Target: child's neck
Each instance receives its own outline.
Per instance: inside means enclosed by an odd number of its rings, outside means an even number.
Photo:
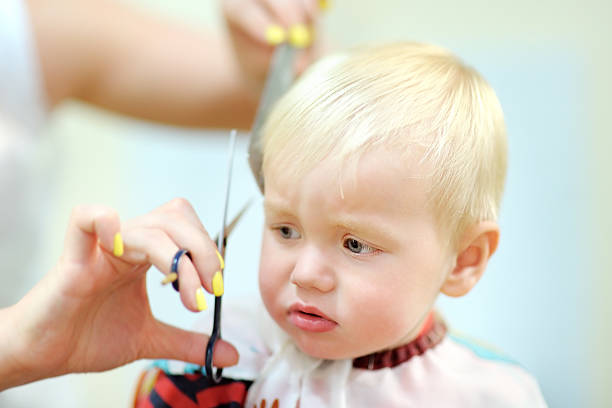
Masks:
[[[425,333],[430,330],[434,323],[434,312],[432,309],[428,314],[421,326],[421,328],[415,339],[421,336]]]
[[[446,333],[446,327],[443,321],[438,318],[432,310],[424,320],[422,324],[418,335],[413,339],[404,344],[389,350],[381,351],[353,359],[353,367],[356,368],[372,370],[394,367],[407,361],[414,356],[421,355],[441,342]]]

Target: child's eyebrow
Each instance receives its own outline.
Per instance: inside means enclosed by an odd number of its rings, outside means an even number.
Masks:
[[[349,216],[340,216],[334,220],[336,227],[348,230],[360,237],[365,239],[372,240],[380,244],[385,243],[388,245],[396,242],[399,238],[396,236],[397,230],[393,225],[387,225],[382,221],[372,220],[362,217],[357,218]]]
[[[287,215],[292,215],[293,213],[289,205],[288,205],[282,201],[274,200],[264,199],[264,211],[266,215],[274,215],[278,216]]]

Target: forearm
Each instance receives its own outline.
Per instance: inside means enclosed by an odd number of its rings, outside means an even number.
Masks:
[[[246,129],[250,128],[257,101],[256,91],[251,89],[241,81],[241,74],[234,61],[230,44],[225,44],[221,38],[212,34],[191,34],[178,32],[163,36],[163,40],[154,47],[142,48],[139,55],[130,57],[126,55],[124,59],[131,59],[130,63],[120,62],[108,67],[82,96],[83,100],[114,111],[145,119],[179,125],[223,128],[236,127]]]
[[[39,53],[46,92],[51,106],[67,98],[76,98],[115,111],[136,117],[184,126],[229,127],[249,128],[256,108],[259,91],[248,85],[242,76],[231,46],[223,36],[211,32],[191,30],[136,11],[120,3],[104,0],[79,1],[63,0],[52,2],[41,0],[29,0],[29,6]]]
[[[0,391],[16,386],[28,383],[36,380],[40,378],[34,371],[24,366],[20,361],[20,357],[24,349],[22,339],[23,337],[19,326],[18,315],[18,311],[16,305],[5,309],[0,309]]]

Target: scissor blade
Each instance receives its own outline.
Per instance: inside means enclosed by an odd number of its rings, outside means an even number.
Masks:
[[[261,136],[261,131],[267,117],[275,102],[285,93],[292,83],[294,78],[293,72],[293,68],[296,51],[294,47],[288,44],[280,44],[275,50],[270,67],[251,133],[248,153],[249,155],[249,165],[262,194],[264,190],[263,177],[261,170],[262,165]]]
[[[232,174],[232,169],[233,159],[236,141],[236,131],[235,129],[231,131],[230,137],[228,158],[227,167],[227,173],[225,193],[225,199],[223,209],[222,223],[219,235],[217,239],[217,246],[220,253],[223,257],[225,253],[225,248],[224,241],[226,225],[230,191]]]
[[[224,247],[226,244],[226,240],[240,220],[248,208],[249,208],[253,201],[253,198],[252,198],[246,202],[240,210],[224,228]],[[220,234],[214,238],[214,242],[218,242]]]

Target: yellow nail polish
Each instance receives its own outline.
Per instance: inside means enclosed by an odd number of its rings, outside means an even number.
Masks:
[[[223,278],[221,271],[217,271],[214,276],[212,282],[213,289],[214,295],[218,297],[223,295],[224,291],[224,287]]]
[[[207,304],[204,292],[202,288],[201,287],[196,290],[196,304],[199,311],[203,311],[207,309]]]
[[[119,232],[115,234],[114,239],[113,253],[116,257],[120,257],[123,255],[124,251],[124,247],[122,237],[120,233]]]
[[[276,25],[271,25],[266,28],[265,37],[268,44],[273,45],[278,45],[282,43],[286,40],[286,33],[283,27]]]
[[[223,258],[219,252],[217,250],[216,253],[218,257],[220,265],[220,269],[223,270],[225,265]]]
[[[161,282],[162,285],[166,285],[167,284],[175,281],[178,279],[178,275],[176,273],[172,272],[165,276],[165,277]]]
[[[308,47],[311,43],[312,39],[310,31],[307,26],[302,24],[298,24],[293,26],[289,30],[289,43],[297,48],[303,48]]]
[[[319,0],[318,2],[320,10],[327,10],[330,6],[330,4],[331,2],[327,0]]]

